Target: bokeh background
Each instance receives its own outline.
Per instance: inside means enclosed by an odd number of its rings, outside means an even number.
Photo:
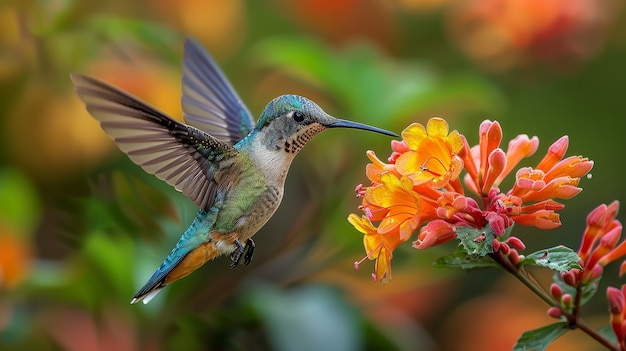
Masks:
[[[85,110],[71,88],[69,72],[88,74],[125,89],[180,119],[180,66],[184,36],[194,36],[212,53],[256,117],[274,96],[292,92],[310,97],[334,115],[400,132],[406,125],[440,115],[475,144],[480,121],[494,118],[502,124],[506,141],[523,132],[541,138],[538,154],[523,165],[534,165],[552,142],[564,134],[571,136],[569,154],[582,154],[596,161],[592,179],[582,179],[583,192],[562,211],[563,227],[548,233],[518,226],[514,232],[528,244],[528,252],[562,243],[577,250],[587,213],[598,204],[624,198],[624,115],[626,111],[626,22],[622,0],[267,0],[158,0],[89,2],[74,0],[4,0],[0,6],[0,350],[9,350],[391,350],[509,350],[521,332],[551,322],[541,301],[525,291],[522,285],[493,269],[465,272],[432,269],[432,261],[454,250],[454,243],[418,252],[408,242],[394,252],[392,281],[387,285],[371,282],[372,261],[355,270],[352,263],[363,257],[362,236],[345,221],[360,203],[352,190],[365,179],[366,150],[373,149],[384,159],[390,152],[388,137],[349,130],[332,130],[317,137],[296,159],[289,174],[282,208],[256,237],[257,249],[252,265],[230,270],[228,258],[218,259],[166,289],[148,305],[129,305],[130,298],[160,263],[197,212],[191,201],[133,164],[115,147]],[[615,267],[610,267],[598,295],[583,312],[598,327],[608,324],[605,285],[622,285]],[[552,346],[549,350],[580,350],[599,349],[585,335],[573,330]],[[538,278],[549,282],[550,272],[536,271]]]

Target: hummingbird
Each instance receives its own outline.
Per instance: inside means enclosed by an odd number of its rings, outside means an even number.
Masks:
[[[299,95],[282,95],[269,102],[255,124],[251,114],[212,57],[192,38],[185,39],[182,67],[182,94],[181,103],[185,123],[179,122],[129,94],[94,78],[74,73],[70,76],[78,95],[85,104],[88,112],[99,122],[102,129],[133,162],[181,192],[199,207],[198,213],[169,254],[143,287],[132,297],[131,305],[141,301],[148,303],[167,285],[187,276],[210,260],[222,255],[229,255],[233,269],[238,266],[242,258],[244,266],[251,262],[255,246],[252,236],[270,219],[281,203],[286,176],[293,159],[312,138],[324,130],[332,128],[356,128],[399,138],[396,133],[364,124],[336,118],[326,113],[313,101]]]

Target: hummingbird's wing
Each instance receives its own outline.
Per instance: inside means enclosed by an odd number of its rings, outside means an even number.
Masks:
[[[231,145],[235,144],[254,129],[254,121],[250,113],[213,59],[209,55],[197,42],[189,38],[185,42],[184,49],[182,91],[182,106],[185,122]]]
[[[214,201],[218,186],[214,178],[218,168],[218,163],[236,155],[238,151],[231,146],[194,127],[178,122],[135,98],[107,84],[92,78],[72,73],[71,78],[78,94],[85,103],[90,114],[99,121],[104,131],[114,140],[117,145],[135,163],[148,172],[167,182],[188,197],[202,209],[208,210]]]

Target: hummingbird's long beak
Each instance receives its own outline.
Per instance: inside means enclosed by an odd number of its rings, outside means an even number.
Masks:
[[[364,124],[356,122],[346,120],[338,119],[337,121],[330,124],[325,127],[332,128],[351,128],[365,130],[375,132],[394,137],[401,137],[398,134],[382,129]]]

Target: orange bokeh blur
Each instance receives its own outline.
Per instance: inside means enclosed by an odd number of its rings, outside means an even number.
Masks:
[[[447,20],[453,38],[463,52],[483,68],[496,71],[539,64],[544,64],[561,69],[573,68],[597,54],[602,48],[606,39],[608,30],[614,19],[614,15],[621,2],[616,1],[558,0],[470,0],[460,2],[450,13]]]

